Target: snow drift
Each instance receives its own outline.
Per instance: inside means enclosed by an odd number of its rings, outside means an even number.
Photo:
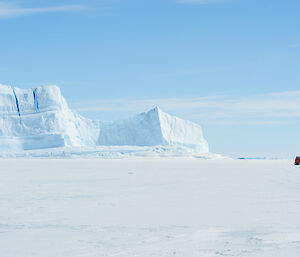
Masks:
[[[46,86],[29,89],[25,89],[13,88],[8,86],[0,85],[0,150],[5,151],[12,150],[12,151],[67,147],[86,147],[109,146],[139,146],[143,147],[160,146],[177,146],[190,148],[200,153],[209,153],[208,144],[202,134],[202,130],[200,126],[196,124],[170,115],[164,112],[157,107],[146,113],[142,113],[134,117],[114,122],[106,123],[90,120],[81,116],[70,109],[57,86]]]

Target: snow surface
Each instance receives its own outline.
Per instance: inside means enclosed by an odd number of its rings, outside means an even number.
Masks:
[[[204,160],[193,158],[127,158],[120,160],[81,160],[0,159],[0,199],[0,256],[9,257],[92,257],[106,256],[127,257],[173,256],[190,257],[219,257],[223,256],[244,257],[300,257],[300,167],[292,165],[292,161],[278,160]]]
[[[50,148],[67,147],[86,147],[109,146],[173,146],[169,149],[185,149],[204,154],[209,152],[208,144],[202,134],[202,130],[200,126],[196,124],[170,115],[164,112],[157,107],[147,112],[125,120],[107,123],[89,120],[71,111],[57,86],[47,86],[28,89],[21,89],[0,85],[0,151],[5,152],[9,151],[16,152],[22,150],[46,149]]]

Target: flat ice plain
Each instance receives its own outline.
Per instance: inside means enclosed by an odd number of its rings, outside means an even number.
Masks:
[[[194,257],[246,256],[269,257],[300,257],[300,167],[294,166],[291,160],[204,160],[193,158],[135,158],[109,160],[89,159],[0,159],[0,257],[97,257],[101,256],[128,257],[171,256]]]

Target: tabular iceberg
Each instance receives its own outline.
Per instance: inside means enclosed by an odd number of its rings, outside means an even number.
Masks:
[[[164,112],[157,107],[149,111],[124,120],[107,123],[92,120],[85,118],[71,110],[62,96],[60,90],[57,86],[46,86],[29,89],[25,89],[13,88],[8,86],[0,85],[0,151],[11,151],[42,149],[62,147],[72,147],[123,146],[168,146],[172,145],[177,146],[181,146],[193,149],[200,153],[209,153],[208,144],[202,134],[202,130],[200,126],[196,124],[170,115]]]
[[[102,125],[99,138],[99,145],[128,145],[145,146],[168,145],[178,145],[192,148],[204,153],[208,152],[208,143],[203,137],[201,127],[196,124],[170,115],[160,110],[158,106],[146,113],[142,113],[134,117],[130,118],[124,120]]]
[[[0,150],[28,150],[67,146],[94,145],[98,137],[99,128],[93,124],[93,122],[80,116],[69,109],[65,100],[61,95],[60,89],[56,86],[46,86],[26,90],[0,85]]]

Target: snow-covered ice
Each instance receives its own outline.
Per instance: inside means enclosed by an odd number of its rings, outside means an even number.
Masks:
[[[26,150],[45,149],[65,147],[71,148],[76,147],[119,146],[138,146],[142,147],[159,146],[170,146],[173,150],[177,148],[184,149],[191,150],[200,154],[205,154],[209,152],[208,143],[203,137],[201,127],[197,124],[169,115],[157,107],[149,111],[124,120],[107,123],[103,122],[90,120],[72,111],[68,106],[66,101],[57,86],[46,86],[27,89],[21,89],[0,85],[0,151],[5,152],[9,151],[14,152]]]
[[[97,257],[101,256],[132,257],[166,256],[199,257],[218,257],[225,256],[248,257],[300,257],[300,168],[285,160],[205,160],[193,158],[134,158],[110,160],[98,159],[55,159],[0,159],[0,257]]]
[[[234,160],[210,153],[200,125],[167,114],[158,107],[130,118],[108,123],[90,120],[72,111],[56,86],[49,86],[26,89],[21,89],[0,85],[0,257],[97,257],[101,256],[132,257],[169,256],[196,257],[217,257],[221,256],[252,257],[300,256],[300,200],[300,170],[289,161],[279,160]]]

